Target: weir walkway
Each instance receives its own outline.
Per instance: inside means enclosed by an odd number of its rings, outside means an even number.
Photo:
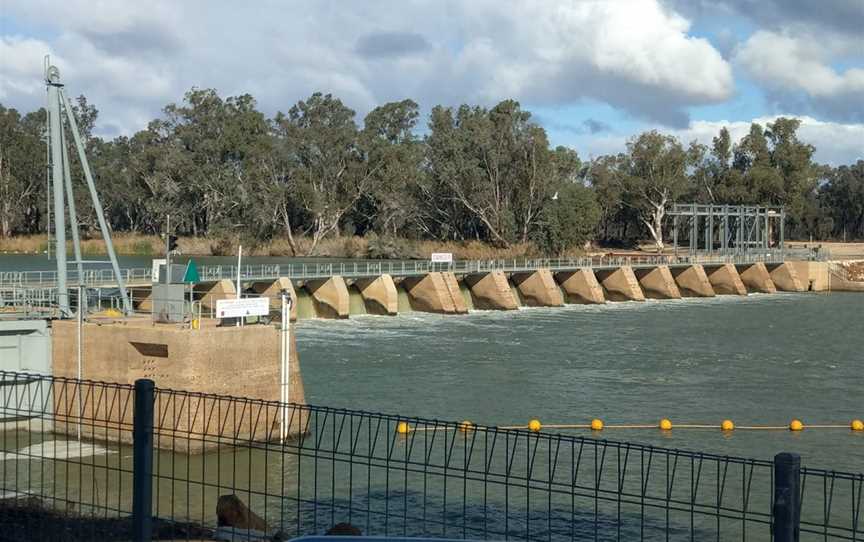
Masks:
[[[548,269],[552,271],[569,271],[585,268],[601,270],[628,266],[634,268],[648,268],[663,265],[677,267],[695,264],[721,264],[782,263],[790,258],[786,252],[766,251],[756,254],[678,256],[662,255],[640,256],[604,256],[558,259],[469,260],[441,263],[414,260],[402,261],[369,261],[332,263],[264,264],[242,265],[240,271],[240,281],[274,280],[280,278],[299,280],[325,279],[335,275],[345,278],[363,278],[387,274],[395,278],[424,275],[431,272],[451,272],[458,275],[499,271],[507,273],[535,271],[539,269]],[[56,271],[0,271],[0,287],[24,287],[47,288],[55,287],[57,282]],[[67,283],[71,286],[81,285],[90,288],[111,288],[117,286],[112,270],[105,268],[84,271],[80,280],[75,270],[69,269]],[[237,265],[203,265],[198,267],[201,282],[213,282],[237,279]],[[125,285],[132,287],[149,286],[153,281],[151,268],[127,268],[123,270]]]
[[[767,250],[740,254],[613,256],[555,259],[479,260],[442,263],[427,261],[377,261],[244,265],[239,269],[240,295],[270,297],[273,310],[279,310],[281,292],[288,292],[294,300],[291,318],[347,318],[352,314],[392,315],[412,311],[462,315],[472,309],[495,310],[514,310],[522,306],[553,306],[690,297],[760,293],[819,291],[831,288],[832,267],[828,262],[812,261],[806,255]],[[0,272],[0,306],[51,307],[56,296],[55,272]],[[191,294],[203,316],[213,315],[216,300],[237,297],[238,267],[229,265],[199,266],[199,280]],[[123,273],[137,312],[152,312],[153,302],[151,269],[124,269]],[[102,299],[109,298],[117,285],[111,270],[93,270],[79,278],[71,272],[67,284],[98,291]]]

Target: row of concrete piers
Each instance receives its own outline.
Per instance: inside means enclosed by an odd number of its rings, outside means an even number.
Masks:
[[[270,297],[275,309],[282,291],[287,291],[297,300],[292,309],[291,318],[347,318],[352,314],[394,315],[412,311],[462,315],[470,310],[517,310],[520,306],[553,307],[569,304],[595,304],[689,297],[713,297],[717,295],[746,295],[750,293],[803,292],[827,289],[827,271],[814,262],[791,262],[768,264],[759,262],[747,264],[688,265],[641,267],[626,266],[604,269],[581,268],[555,272],[548,269],[509,273],[501,271],[457,275],[451,272],[432,272],[418,276],[394,277],[388,274],[359,279],[346,279],[338,275],[324,279],[297,281],[286,278],[248,284],[250,292]],[[199,286],[199,297],[204,308],[215,305],[215,299],[236,296],[235,284],[225,280]]]

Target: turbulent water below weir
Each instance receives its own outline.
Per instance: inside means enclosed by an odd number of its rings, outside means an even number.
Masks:
[[[608,424],[653,424],[664,417],[676,424],[718,424],[727,418],[739,425],[786,425],[795,417],[809,424],[843,424],[843,429],[806,429],[802,432],[737,430],[731,434],[712,429],[635,430],[607,429],[599,437],[723,454],[768,459],[780,451],[799,452],[804,465],[857,472],[864,470],[864,433],[852,433],[847,427],[852,418],[864,418],[864,295],[831,293],[733,296],[638,303],[611,303],[601,306],[572,305],[562,308],[526,308],[512,312],[477,311],[463,317],[413,313],[393,317],[357,316],[345,321],[303,320],[295,326],[308,403],[448,420],[468,420],[487,425],[524,425],[532,417],[548,424],[587,423],[596,416]],[[584,430],[571,430],[576,434],[591,434]]]

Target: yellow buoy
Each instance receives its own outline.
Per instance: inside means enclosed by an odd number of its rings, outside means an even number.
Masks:
[[[465,420],[459,423],[459,430],[462,432],[469,432],[473,430],[474,429],[474,425],[471,421],[467,420]]]
[[[672,422],[668,419],[665,418],[660,420],[659,424],[659,428],[663,430],[671,430],[672,428]]]
[[[789,430],[792,431],[801,431],[804,429],[804,425],[801,421],[797,419],[793,419],[790,423],[789,426]]]
[[[528,425],[528,429],[533,432],[537,432],[541,431],[542,427],[542,426],[541,422],[537,419],[533,419],[529,421]]]
[[[735,427],[735,426],[732,420],[723,420],[721,423],[721,430],[724,431],[733,431]]]
[[[859,419],[856,419],[851,422],[850,426],[853,431],[864,431],[864,421],[863,421]]]
[[[599,431],[603,430],[604,426],[603,421],[596,418],[592,420],[590,425],[591,429],[595,431]]]
[[[407,434],[411,429],[408,423],[403,421],[404,422],[399,422],[397,425],[397,433],[402,434]]]
[[[191,322],[191,326],[193,330],[197,330],[200,329],[200,321],[197,319],[192,319]]]

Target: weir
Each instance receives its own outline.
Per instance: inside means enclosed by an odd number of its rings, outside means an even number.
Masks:
[[[500,271],[494,271],[484,274],[474,274],[465,276],[464,282],[468,287],[473,300],[474,308],[484,310],[515,310],[519,308],[519,303],[511,288],[506,275]]]
[[[680,289],[683,296],[690,297],[715,297],[715,292],[707,276],[703,266],[696,264],[688,267],[676,269],[674,273],[675,280]]]
[[[270,282],[256,282],[251,284],[251,290],[255,293],[261,296],[270,298],[270,304],[271,310],[279,310],[281,307],[281,294],[284,290],[289,295],[291,299],[297,300],[297,294],[291,280],[283,277]],[[291,321],[297,321],[297,302],[291,304],[290,313],[290,317]]]
[[[416,277],[407,277],[401,282],[406,292],[412,310],[445,314],[457,314],[468,313],[462,298],[457,285],[455,293],[459,295],[456,299],[441,272],[433,272],[424,276]]]
[[[565,294],[567,303],[582,304],[602,304],[606,303],[606,299],[603,288],[599,283],[592,269],[588,268],[581,268],[571,272],[560,272],[555,275],[556,280]]]
[[[597,278],[604,290],[606,299],[610,301],[644,301],[645,297],[631,266],[623,266],[616,269],[608,270],[600,270],[596,271]]]
[[[807,291],[807,287],[800,279],[795,267],[784,263],[780,264],[769,264],[765,266],[768,271],[771,279],[777,289],[782,291],[793,292],[802,292]]]
[[[766,293],[776,293],[777,290],[764,263],[758,261],[757,263],[738,265],[736,267],[742,281],[747,288],[749,292]]]
[[[659,266],[653,269],[638,269],[633,272],[637,278],[646,298],[657,299],[677,299],[681,298],[681,293],[671,272],[668,266]]]
[[[398,312],[398,295],[396,287],[392,277],[388,274],[384,274],[374,278],[369,278],[357,279],[354,283],[363,299],[368,314],[387,315],[396,315]]]
[[[711,285],[716,295],[747,295],[747,289],[734,265],[729,263],[716,266],[705,266],[704,269]]]
[[[515,273],[511,276],[511,280],[518,290],[522,299],[527,306],[548,307],[556,307],[564,305],[564,300],[561,292],[551,273],[548,269],[539,269],[530,273]]]

